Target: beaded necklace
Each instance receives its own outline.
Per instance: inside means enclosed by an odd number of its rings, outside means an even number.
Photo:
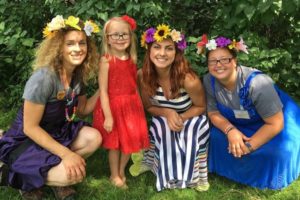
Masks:
[[[73,121],[76,116],[77,106],[75,106],[75,101],[74,99],[76,95],[75,94],[75,90],[71,88],[72,89],[71,98],[69,101],[68,96],[68,92],[70,88],[68,83],[67,82],[60,73],[61,84],[62,83],[64,87],[64,89],[66,92],[67,93],[65,97],[65,117],[68,122],[69,122]],[[74,102],[73,111],[71,116],[70,118],[69,111],[69,107],[71,107]]]
[[[74,101],[75,95],[75,91],[76,90],[72,89],[71,98],[71,100],[67,100],[69,99],[66,97],[66,101],[65,114],[66,120],[69,122],[73,121],[76,115],[77,106],[74,105],[73,107],[73,111],[71,117],[69,115],[69,106],[71,106]]]

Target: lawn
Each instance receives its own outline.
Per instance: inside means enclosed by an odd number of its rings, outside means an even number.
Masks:
[[[165,190],[161,192],[157,192],[155,186],[155,177],[151,172],[147,172],[137,177],[133,177],[129,174],[127,168],[127,181],[129,189],[125,191],[112,186],[109,181],[109,167],[108,163],[107,152],[103,149],[99,150],[87,160],[87,178],[81,183],[74,186],[78,193],[77,200],[155,200],[203,200],[300,200],[300,178],[285,189],[279,191],[265,190],[260,190],[242,185],[213,174],[209,174],[209,182],[211,186],[208,192],[198,192],[192,189],[185,189]],[[20,200],[21,198],[17,190],[5,187],[0,187],[0,200]],[[5,113],[0,111],[0,129],[7,129],[15,114],[15,110],[10,111]],[[54,196],[51,190],[47,187],[45,187],[45,199],[53,200]],[[128,167],[133,163],[130,160]]]
[[[78,192],[78,200],[129,200],[174,200],[172,199],[181,200],[259,200],[263,199],[278,200],[300,200],[300,179],[294,182],[288,187],[280,191],[260,190],[252,188],[239,184],[233,182],[213,174],[209,174],[210,189],[206,192],[198,192],[192,189],[185,189],[165,190],[161,192],[157,192],[155,188],[155,177],[151,172],[147,172],[137,177],[133,177],[127,174],[127,177],[129,189],[125,191],[112,186],[109,181],[109,169],[107,156],[107,152],[103,150],[98,150],[94,155],[87,160],[87,179],[81,183],[76,185],[75,187]],[[11,188],[1,187],[0,190],[0,199],[4,200],[14,200],[21,199],[18,193],[18,191]],[[44,190],[45,192],[45,199],[51,200],[55,198],[50,189],[46,187]],[[130,162],[128,166],[132,163]]]

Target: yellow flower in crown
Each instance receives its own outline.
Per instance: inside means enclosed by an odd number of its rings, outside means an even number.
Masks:
[[[229,49],[235,49],[236,47],[236,43],[237,43],[235,39],[233,39],[231,44],[229,45],[228,46]]]
[[[71,27],[71,30],[75,29],[80,31],[84,31],[88,37],[92,35],[92,33],[96,33],[100,32],[100,28],[92,20],[88,20],[83,23],[84,22],[77,17],[71,16],[70,16],[66,19],[65,19],[60,15],[58,15],[52,19],[50,23],[49,22],[43,30],[43,37],[50,38],[54,36],[56,32],[57,32],[62,29],[64,29],[69,30]]]
[[[167,38],[170,34],[171,30],[170,30],[169,26],[168,26],[164,24],[160,24],[162,25],[158,25],[156,29],[156,32],[154,34],[154,38],[157,42],[161,42],[162,40]]]
[[[65,20],[65,24],[76,29],[81,31],[81,29],[79,25],[78,24],[80,20],[78,17],[70,16]]]
[[[141,43],[141,47],[147,47],[146,42],[147,32],[144,32],[141,37],[141,42],[140,40]]]
[[[49,28],[47,25],[43,30],[43,36],[44,38],[49,37],[50,39],[53,35],[54,37],[54,32],[49,30]]]
[[[91,36],[92,33],[96,33],[100,32],[100,29],[99,28],[93,21],[89,20],[85,22],[84,25],[84,30],[87,36]]]

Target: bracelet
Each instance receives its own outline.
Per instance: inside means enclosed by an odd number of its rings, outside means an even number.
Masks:
[[[246,141],[245,144],[250,152],[253,152],[254,150],[252,146],[249,142]]]
[[[231,130],[235,129],[235,126],[234,126],[230,124],[230,125],[227,126],[224,131],[225,135],[229,135],[228,134]]]

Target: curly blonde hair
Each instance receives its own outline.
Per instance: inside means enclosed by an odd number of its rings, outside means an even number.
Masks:
[[[63,62],[62,54],[62,50],[64,42],[65,35],[70,31],[77,31],[79,30],[70,29],[66,30],[60,30],[55,33],[53,37],[46,38],[41,42],[37,48],[36,53],[35,59],[33,65],[34,71],[40,68],[47,67],[54,71],[58,73],[62,68],[62,60]],[[91,38],[87,37],[87,56],[81,65],[77,66],[75,73],[81,78],[83,83],[86,84],[89,79],[93,77],[96,73],[99,56],[97,52],[95,42]]]

